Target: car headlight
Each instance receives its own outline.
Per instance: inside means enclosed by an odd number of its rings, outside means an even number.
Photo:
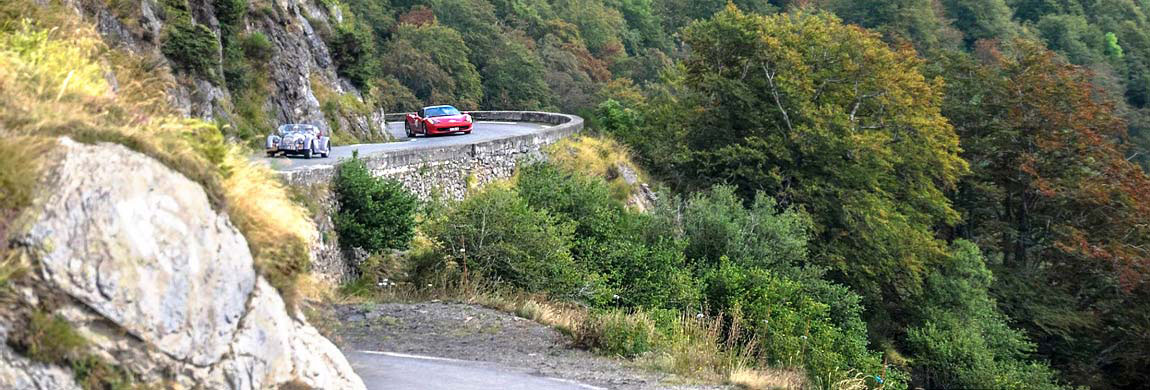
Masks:
[[[429,119],[429,123],[433,125],[438,123],[438,121],[434,119]]]

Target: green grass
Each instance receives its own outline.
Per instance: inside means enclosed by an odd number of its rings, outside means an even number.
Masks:
[[[655,322],[643,312],[628,313],[618,309],[601,312],[596,312],[586,316],[585,320],[578,329],[576,341],[579,345],[603,354],[621,356],[631,358],[636,357],[653,350],[657,346]]]
[[[87,341],[73,328],[69,322],[61,317],[39,311],[32,313],[23,335],[18,342],[24,350],[24,355],[32,360],[44,363],[62,363],[78,358],[83,352],[83,348],[87,347]]]

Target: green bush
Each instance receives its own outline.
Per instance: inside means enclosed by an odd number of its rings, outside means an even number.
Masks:
[[[360,248],[371,253],[377,253],[386,249],[405,249],[412,237],[415,224],[414,216],[417,206],[417,199],[397,181],[373,176],[363,161],[354,154],[352,159],[340,164],[334,186],[335,194],[340,208],[333,217],[335,228],[343,245],[347,248]]]
[[[733,186],[718,185],[709,191],[695,193],[682,207],[682,229],[689,243],[686,249],[686,256],[701,267],[713,266],[724,256],[740,265],[751,267],[764,267],[778,271],[791,269],[807,260],[808,244],[812,223],[806,214],[790,208],[780,208],[774,199],[759,192],[749,207],[744,207]]]
[[[168,26],[161,48],[163,54],[176,65],[176,69],[211,79],[217,78],[214,71],[220,64],[220,46],[216,36],[207,26],[186,21],[178,20]]]
[[[63,363],[80,356],[83,348],[87,345],[87,341],[63,318],[52,314],[36,311],[31,314],[27,327],[21,337],[16,337],[18,346],[22,347],[24,355],[33,360],[45,363]]]
[[[572,254],[579,265],[590,273],[604,277],[608,293],[599,294],[614,297],[609,301],[587,299],[589,303],[601,305],[606,304],[651,308],[663,307],[678,308],[691,306],[698,302],[698,286],[692,277],[683,254],[683,242],[672,237],[648,233],[655,230],[652,225],[656,222],[649,216],[626,209],[621,202],[612,197],[610,188],[604,179],[563,169],[549,163],[537,163],[523,167],[519,173],[516,188],[532,207],[546,211],[564,223],[575,227]]]
[[[512,189],[493,185],[454,205],[442,215],[431,220],[426,227],[426,233],[441,245],[440,255],[460,265],[466,264],[468,272],[479,275],[488,280],[532,292],[548,292],[555,296],[572,297],[583,276],[570,255],[572,230],[570,225],[560,223],[548,213],[533,209]]]
[[[913,373],[917,381],[926,387],[939,388],[1009,388],[1058,389],[1054,371],[1044,364],[1028,360],[1035,348],[1021,331],[1010,327],[1006,317],[999,312],[995,301],[988,291],[994,277],[986,266],[978,247],[967,241],[957,241],[951,250],[951,260],[927,279],[924,298],[916,304],[918,324],[907,330],[907,344],[914,354]]]
[[[337,71],[341,76],[346,77],[358,87],[363,88],[369,85],[370,81],[378,75],[378,69],[377,62],[374,57],[375,47],[370,31],[353,22],[348,22],[337,25],[329,45],[332,57],[337,66]]]
[[[218,0],[214,2],[217,19],[219,22],[221,33],[224,37],[228,37],[232,36],[242,29],[242,22],[247,13],[249,0]]]
[[[239,44],[246,58],[251,61],[262,64],[272,60],[275,53],[275,48],[267,36],[261,32],[257,31],[240,35]]]
[[[626,357],[635,357],[653,350],[657,347],[657,335],[655,322],[643,312],[628,313],[622,310],[613,309],[608,311],[590,313],[575,332],[577,344],[603,354],[614,355]]]
[[[741,319],[748,333],[746,337],[754,336],[759,343],[761,356],[772,366],[804,368],[811,382],[818,387],[826,387],[844,378],[848,367],[860,370],[869,375],[882,374],[879,358],[867,351],[867,328],[861,317],[860,297],[846,288],[820,279],[791,279],[763,269],[740,266],[724,260],[722,265],[704,276],[706,301],[713,311],[727,313]]]

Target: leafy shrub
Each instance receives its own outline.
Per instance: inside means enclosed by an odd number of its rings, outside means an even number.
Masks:
[[[748,268],[724,261],[720,267],[705,276],[705,296],[711,308],[729,313],[744,322],[749,336],[754,336],[761,347],[759,351],[771,366],[804,368],[813,384],[825,387],[843,378],[847,367],[864,370],[869,374],[882,374],[878,358],[867,351],[867,329],[861,318],[862,308],[859,304],[859,296],[840,286],[818,279],[798,280],[787,278],[759,268]]]
[[[602,276],[610,293],[599,294],[618,297],[609,302],[591,300],[600,305],[608,303],[634,307],[687,307],[697,302],[698,288],[685,264],[682,242],[671,237],[648,234],[654,221],[648,216],[629,210],[615,197],[603,178],[561,168],[551,163],[538,163],[523,167],[518,174],[516,188],[532,207],[545,210],[565,224],[574,226],[574,242],[572,253],[577,263],[590,273]]]
[[[959,240],[952,248],[951,260],[926,280],[925,295],[917,306],[920,324],[908,329],[907,342],[914,355],[914,377],[927,387],[972,388],[1011,388],[1054,389],[1058,388],[1053,371],[1043,363],[1029,361],[1028,356],[1036,350],[1021,331],[1011,328],[988,291],[993,278],[975,244]]]
[[[775,270],[791,269],[807,260],[807,248],[812,224],[807,214],[791,209],[781,209],[773,198],[761,193],[757,194],[749,207],[744,207],[733,186],[719,185],[709,191],[695,193],[682,207],[682,230],[689,243],[685,251],[688,258],[704,267],[713,266],[724,256],[737,264],[749,267],[763,267]]]
[[[267,36],[261,32],[257,31],[241,35],[238,44],[247,59],[256,63],[266,63],[271,60],[275,54],[275,48]]]
[[[351,159],[340,164],[334,187],[339,209],[333,219],[334,225],[342,244],[349,248],[360,248],[371,253],[377,253],[386,249],[405,249],[412,237],[415,224],[414,215],[417,205],[417,199],[397,181],[373,176],[364,162],[356,155]]]
[[[361,88],[368,86],[370,81],[378,74],[378,67],[374,58],[375,47],[370,31],[353,22],[346,22],[336,26],[334,33],[329,44],[333,60],[337,66],[337,71],[340,75],[348,78],[352,83]]]
[[[218,0],[214,2],[217,19],[220,25],[221,33],[224,37],[230,37],[237,33],[242,27],[243,19],[247,13],[249,2],[248,0]]]
[[[576,342],[582,346],[604,354],[628,357],[635,357],[652,350],[657,346],[657,334],[654,321],[642,312],[638,312],[630,314],[622,310],[614,309],[601,312],[594,312],[587,316],[576,332]]]
[[[232,94],[237,96],[236,100],[240,100],[238,96],[248,92],[253,83],[253,79],[255,71],[254,67],[243,56],[241,49],[234,44],[224,49],[223,73],[226,84]]]
[[[163,54],[176,64],[175,68],[208,78],[216,78],[214,71],[220,64],[220,46],[216,36],[207,26],[186,21],[175,21],[166,30],[166,36],[163,41],[161,49]]]
[[[482,276],[486,279],[530,292],[545,292],[564,297],[572,297],[583,276],[570,255],[572,230],[570,225],[560,223],[548,213],[533,209],[514,190],[497,185],[490,185],[483,190],[454,205],[442,215],[430,220],[426,227],[426,233],[440,244],[440,255],[467,267],[469,272]]]

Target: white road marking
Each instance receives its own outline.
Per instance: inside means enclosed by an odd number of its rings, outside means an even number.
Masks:
[[[413,355],[400,353],[390,352],[374,351],[360,350],[359,353],[389,356],[394,357],[415,359],[439,361],[462,362],[467,362],[467,361],[455,359],[437,357],[417,355]]]
[[[566,383],[578,386],[585,389],[594,390],[608,390],[608,389],[600,387],[585,384],[570,380],[560,378],[546,377],[547,379],[559,382]]]

